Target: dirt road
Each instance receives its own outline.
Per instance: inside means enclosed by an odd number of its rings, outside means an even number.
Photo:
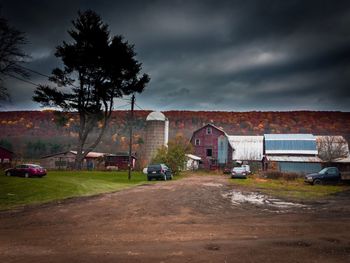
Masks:
[[[169,262],[343,262],[350,262],[350,210],[349,195],[341,196],[319,203],[290,206],[270,206],[266,204],[232,202],[232,190],[244,193],[244,189],[233,189],[224,177],[211,177],[192,177],[176,181],[160,182],[114,193],[87,198],[81,198],[23,209],[18,211],[0,212],[0,262]]]

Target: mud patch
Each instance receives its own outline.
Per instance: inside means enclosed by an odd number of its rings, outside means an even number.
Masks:
[[[206,250],[216,251],[220,250],[220,246],[216,244],[207,244],[205,247]]]
[[[301,240],[298,240],[294,241],[282,241],[274,242],[274,244],[279,246],[296,247],[310,247],[311,245],[311,243]]]
[[[281,210],[285,209],[298,208],[306,208],[307,206],[302,204],[291,202],[287,202],[279,199],[273,198],[269,198],[268,196],[255,192],[251,192],[247,193],[233,190],[227,193],[224,193],[223,196],[224,198],[228,198],[230,199],[232,204],[236,206],[242,205],[245,204],[249,204],[260,207],[280,209]]]

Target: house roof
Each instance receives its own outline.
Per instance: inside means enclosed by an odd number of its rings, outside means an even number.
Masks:
[[[8,152],[13,154],[13,152],[2,146],[0,146],[0,148]]]
[[[256,160],[261,161],[263,157],[263,141],[264,137],[262,136],[233,136],[229,135],[228,138],[229,142],[231,145],[233,149],[232,159],[235,160]]]
[[[298,156],[280,155],[270,155],[266,157],[268,161],[285,162],[300,162],[315,163],[319,163],[323,162],[319,157],[313,156]]]

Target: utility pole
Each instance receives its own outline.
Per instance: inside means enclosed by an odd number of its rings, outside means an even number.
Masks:
[[[129,154],[128,171],[128,178],[130,181],[131,177],[132,159],[132,135],[133,129],[132,131],[133,125],[135,123],[133,123],[135,98],[135,96],[133,93],[131,100],[131,114],[129,122]]]

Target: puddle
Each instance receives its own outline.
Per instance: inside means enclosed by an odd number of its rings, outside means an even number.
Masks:
[[[217,187],[222,187],[223,185],[219,183],[203,183],[202,185],[206,186]]]
[[[273,198],[269,198],[268,196],[255,192],[246,193],[238,191],[231,191],[231,192],[224,194],[223,195],[224,198],[230,198],[233,205],[237,205],[236,206],[244,204],[251,204],[256,206],[260,206],[265,208],[267,207],[281,209],[300,208],[304,208],[307,206],[302,204],[291,202],[287,202],[279,199]]]

